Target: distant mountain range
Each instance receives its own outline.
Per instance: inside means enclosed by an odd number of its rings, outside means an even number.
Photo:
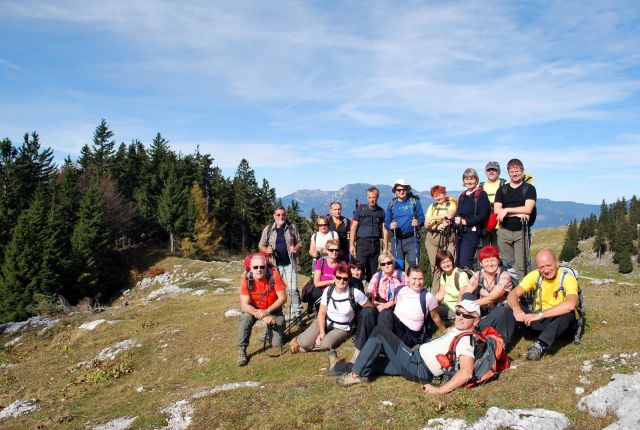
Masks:
[[[366,204],[366,190],[372,184],[357,183],[347,185],[336,191],[310,190],[300,190],[280,198],[286,207],[292,200],[296,200],[299,204],[300,209],[304,216],[308,217],[312,208],[319,214],[328,214],[330,202],[339,201],[343,204],[343,215],[350,217],[355,209],[356,200],[361,204]],[[554,201],[542,198],[538,198],[537,204],[538,214],[534,228],[554,227],[568,224],[574,219],[580,220],[593,213],[598,214],[600,209],[598,205],[587,204],[565,201]],[[385,208],[393,196],[390,185],[375,185],[380,191],[379,205]],[[424,210],[433,202],[428,191],[420,191],[413,189],[413,193],[419,196]],[[462,191],[448,191],[449,196],[458,198]]]

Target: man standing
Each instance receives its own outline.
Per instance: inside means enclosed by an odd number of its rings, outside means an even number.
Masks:
[[[480,182],[479,187],[483,189],[487,194],[491,207],[491,211],[493,212],[495,197],[498,189],[503,186],[507,181],[503,178],[499,177],[501,171],[499,163],[496,161],[490,161],[486,164],[485,171],[487,181]],[[497,225],[492,231],[487,233],[482,237],[481,242],[482,247],[490,245],[498,246],[497,231],[500,225]]]
[[[351,221],[350,234],[350,253],[365,265],[365,278],[368,282],[377,271],[378,263],[378,257],[380,253],[380,240],[382,239],[385,251],[388,240],[387,236],[388,232],[384,227],[385,212],[377,203],[379,196],[379,190],[372,186],[366,190],[367,204],[357,208]]]
[[[301,314],[300,295],[297,286],[297,277],[296,273],[300,268],[298,253],[302,246],[298,230],[294,224],[287,222],[286,217],[286,211],[284,207],[280,205],[275,207],[274,216],[274,223],[270,224],[264,228],[259,244],[259,251],[265,253],[272,257],[280,274],[287,286],[287,291],[291,301],[291,313],[290,317],[295,318]]]
[[[518,326],[527,326],[532,330],[539,333],[537,340],[528,350],[526,358],[535,361],[540,360],[546,351],[564,334],[575,330],[577,318],[576,311],[579,299],[578,292],[578,283],[575,277],[561,270],[553,253],[550,249],[541,249],[536,255],[535,263],[538,269],[530,272],[508,296],[508,306],[499,306],[482,320],[481,328],[492,326],[498,331],[506,344],[510,342]],[[520,303],[520,297],[529,292],[534,292],[534,300],[533,309],[523,308]]]
[[[523,229],[528,229],[535,222],[535,207],[537,196],[535,187],[523,181],[524,169],[522,162],[517,159],[511,159],[507,165],[508,172],[511,182],[498,188],[495,198],[494,211],[501,226],[498,232],[498,245],[501,255],[515,268],[520,280],[526,273],[525,261],[530,257],[524,253],[531,245],[524,243]]]
[[[341,215],[342,207],[341,202],[335,201],[330,204],[329,231],[335,231],[338,235],[342,260],[349,261],[349,245],[350,223],[350,219]]]
[[[407,260],[407,266],[412,264],[419,265],[419,260],[420,246],[418,237],[419,229],[425,222],[425,216],[419,198],[411,193],[411,186],[403,179],[397,179],[392,190],[396,195],[389,204],[385,213],[385,217],[384,224],[386,229],[392,231],[392,237],[390,238],[393,242],[391,250],[394,254],[397,261],[402,261]]]
[[[238,324],[237,343],[238,351],[237,362],[238,366],[245,366],[248,361],[246,350],[254,324],[260,319],[267,324],[268,331],[272,332],[272,347],[282,350],[285,319],[282,308],[287,298],[285,291],[285,286],[278,272],[274,269],[270,269],[264,256],[255,254],[251,259],[249,272],[242,277],[240,291],[241,310],[243,314]]]

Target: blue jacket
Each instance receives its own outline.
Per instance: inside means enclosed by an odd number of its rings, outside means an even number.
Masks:
[[[414,231],[411,222],[413,217],[417,218],[418,222],[417,230],[423,225],[424,225],[425,217],[419,198],[415,197],[408,197],[405,201],[401,202],[396,199],[392,210],[391,208],[392,200],[387,207],[385,213],[385,219],[384,224],[386,229],[390,231],[390,224],[394,219],[398,226],[398,231],[404,234],[409,233]],[[415,210],[414,207],[414,201],[415,203]]]

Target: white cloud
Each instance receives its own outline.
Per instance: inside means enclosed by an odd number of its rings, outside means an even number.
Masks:
[[[5,2],[5,14],[69,22],[93,33],[96,27],[140,54],[140,63],[131,67],[112,66],[103,73],[122,82],[154,82],[153,71],[157,72],[158,85],[166,79],[176,84],[174,90],[193,93],[192,97],[229,93],[270,113],[274,102],[281,101],[284,108],[276,111],[279,124],[304,122],[317,128],[327,119],[358,124],[368,127],[384,127],[397,124],[454,135],[569,119],[594,119],[607,115],[603,106],[624,101],[640,90],[639,79],[624,75],[628,66],[638,65],[637,34],[627,27],[639,13],[633,3],[612,4],[603,2],[592,5],[565,3],[522,5],[487,0],[458,3],[411,4],[400,7],[394,2],[377,2],[364,8],[358,4],[316,8],[306,2],[253,2],[215,3],[194,1],[185,3],[147,1],[131,2]],[[295,109],[300,102],[308,102],[304,109]]]

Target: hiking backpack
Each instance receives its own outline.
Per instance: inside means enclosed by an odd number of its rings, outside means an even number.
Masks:
[[[574,343],[579,344],[584,330],[586,319],[584,309],[584,301],[582,291],[579,282],[579,274],[575,269],[565,266],[557,266],[560,270],[559,288],[558,291],[566,298],[566,292],[563,284],[566,276],[572,274],[578,282],[578,303],[576,309],[578,316],[576,327],[576,331],[574,335]],[[542,291],[541,287],[543,279],[542,275],[539,275],[535,288],[531,304],[529,308],[532,312],[537,312],[541,311],[542,301]],[[536,303],[540,303],[540,308],[536,308]]]
[[[355,300],[355,292],[354,294],[355,287],[352,283],[348,283],[348,297],[344,299],[334,299],[332,295],[335,289],[335,284],[330,286],[327,292],[327,308],[331,302],[333,302],[334,308],[337,309],[336,302],[341,302],[348,301],[354,311],[354,315],[353,319],[349,322],[334,321],[327,314],[326,318],[332,323],[339,324],[346,324],[353,328],[356,324],[359,311],[359,306]]]
[[[382,270],[379,270],[376,272],[378,284],[378,290],[379,288],[382,277]],[[399,281],[402,282],[403,271],[400,269],[395,269]],[[378,298],[382,299],[385,302],[387,302],[395,297],[395,295],[390,296],[392,297],[386,298],[387,299],[381,297],[378,292]],[[372,298],[370,299],[374,300],[377,298]],[[393,290],[391,290],[392,292],[393,294]]]
[[[499,188],[507,182],[506,179],[502,178],[500,178],[498,179],[499,183]],[[484,189],[485,181],[483,181],[478,184],[478,187]]]
[[[420,292],[420,303],[424,317],[424,322],[422,330],[419,332],[407,329],[407,332],[412,340],[419,345],[428,342],[431,338],[432,334],[436,331],[435,323],[431,317],[426,303],[427,290],[423,288]],[[407,285],[400,285],[395,290],[394,295],[397,299],[398,292]]]
[[[450,344],[447,354],[438,354],[436,358],[444,370],[442,377],[443,382],[448,381],[459,369],[459,361],[455,351],[458,343],[462,337],[469,336],[474,347],[474,356],[475,360],[474,365],[473,374],[470,380],[466,383],[465,388],[470,388],[479,385],[492,379],[497,378],[500,372],[510,367],[510,361],[505,348],[505,344],[499,333],[493,327],[488,327],[479,332],[476,330],[462,332],[456,335]]]

